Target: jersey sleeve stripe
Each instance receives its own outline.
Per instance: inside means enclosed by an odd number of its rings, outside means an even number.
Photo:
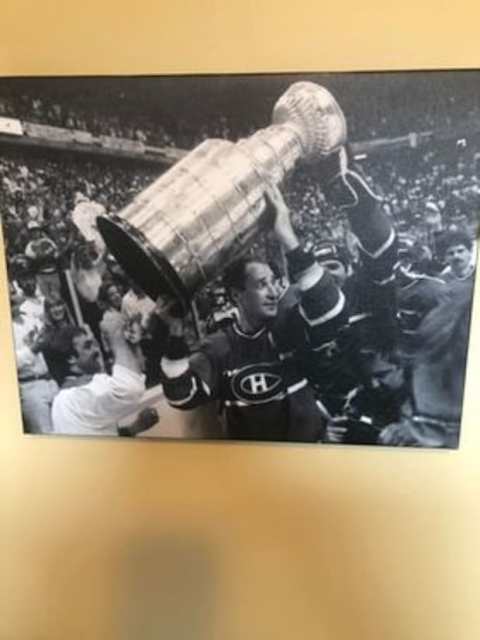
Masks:
[[[167,378],[171,379],[179,377],[185,373],[189,368],[189,362],[188,358],[183,358],[176,360],[170,359],[164,356],[161,360],[161,368],[163,372]]]
[[[192,376],[190,379],[191,383],[191,387],[190,391],[186,397],[179,399],[169,399],[168,401],[171,406],[182,406],[187,404],[193,399],[197,392],[198,388],[197,383],[195,377]]]
[[[309,319],[301,305],[299,305],[299,311],[302,318],[306,321],[309,326],[314,327],[325,323],[333,319],[340,314],[343,310],[345,306],[345,297],[343,293],[338,289],[338,299],[336,303],[330,310],[323,314],[315,318]]]
[[[378,259],[392,246],[395,240],[395,232],[393,228],[392,228],[389,235],[387,239],[376,251],[372,253],[367,251],[359,241],[358,242],[361,249],[365,254],[374,259]]]
[[[378,280],[373,280],[373,283],[378,286],[384,286],[394,281],[396,277],[396,274],[393,274],[382,280],[376,281]]]
[[[314,264],[302,273],[298,278],[297,283],[299,286],[301,291],[303,292],[307,291],[315,286],[320,281],[324,274],[324,270],[318,263],[314,263]]]

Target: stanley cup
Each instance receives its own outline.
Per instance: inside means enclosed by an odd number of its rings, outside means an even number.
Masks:
[[[342,111],[333,97],[325,88],[310,82],[299,82],[290,86],[273,107],[272,125],[236,143],[221,139],[207,139],[149,186],[115,217],[98,217],[98,228],[108,248],[127,274],[153,299],[163,295],[172,296],[188,304],[195,292],[220,274],[226,266],[245,252],[258,237],[267,207],[265,196],[265,178],[279,185],[294,167],[298,160],[315,161],[337,149],[346,142],[346,123]]]

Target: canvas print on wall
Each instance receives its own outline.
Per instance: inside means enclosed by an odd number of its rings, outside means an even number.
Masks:
[[[477,71],[433,72],[98,78],[5,78],[0,81],[0,199],[19,392],[25,434],[181,438],[458,448],[476,257],[477,224],[480,201],[480,79]]]

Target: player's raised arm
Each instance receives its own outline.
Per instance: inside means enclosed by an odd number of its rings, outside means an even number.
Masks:
[[[275,215],[273,230],[285,252],[290,278],[297,286],[300,292],[300,299],[298,307],[298,313],[303,323],[311,345],[317,347],[330,339],[345,321],[347,312],[345,296],[335,283],[331,276],[315,259],[313,255],[302,247],[291,222],[291,214],[278,187],[271,182],[266,182],[266,195]]]
[[[369,274],[372,284],[381,286],[386,285],[394,279],[393,269],[397,259],[396,239],[392,221],[385,213],[381,206],[381,197],[377,195],[372,187],[361,173],[352,168],[345,146],[333,153],[321,163],[319,170],[320,185],[329,201],[346,212],[351,229],[357,238],[363,262]]]

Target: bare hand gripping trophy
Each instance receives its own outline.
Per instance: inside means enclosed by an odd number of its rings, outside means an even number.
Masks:
[[[111,252],[128,275],[153,299],[165,294],[180,299],[187,305],[193,294],[210,281],[252,244],[261,226],[266,207],[263,175],[280,184],[299,159],[313,161],[334,151],[346,142],[346,123],[342,111],[333,97],[325,88],[310,82],[294,83],[280,98],[273,109],[272,125],[237,143],[216,139],[206,140],[148,187],[114,218],[101,217],[97,219],[99,230]]]

